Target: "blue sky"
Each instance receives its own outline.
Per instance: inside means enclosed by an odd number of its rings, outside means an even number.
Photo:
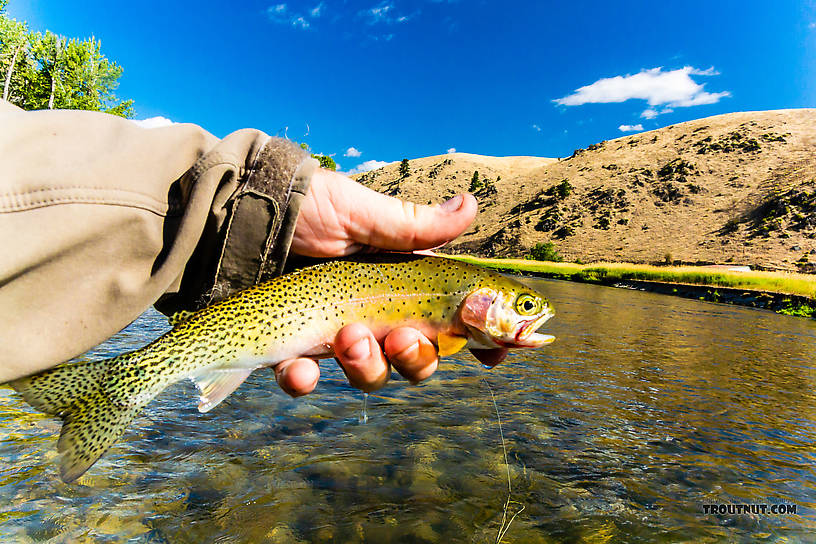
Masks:
[[[179,122],[196,122],[219,137],[248,126],[308,143],[315,152],[331,154],[344,170],[455,150],[488,155],[564,156],[591,143],[706,116],[736,111],[816,107],[816,5],[815,1],[643,2],[567,2],[432,0],[315,0],[308,2],[250,0],[229,5],[211,0],[125,3],[114,9],[109,1],[10,0],[8,15],[28,22],[33,30],[48,30],[71,37],[95,36],[102,40],[102,52],[125,68],[118,94],[135,100],[136,118],[164,117]]]

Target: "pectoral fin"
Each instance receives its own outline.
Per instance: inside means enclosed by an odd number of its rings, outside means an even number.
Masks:
[[[200,392],[200,401],[198,406],[198,410],[203,413],[208,411],[216,406],[240,386],[251,373],[253,369],[229,369],[209,369],[199,374],[194,374],[191,378],[197,386]]]
[[[450,335],[444,333],[439,333],[437,338],[438,352],[438,356],[446,356],[454,354],[458,352],[463,348],[464,348],[468,341],[466,337]]]

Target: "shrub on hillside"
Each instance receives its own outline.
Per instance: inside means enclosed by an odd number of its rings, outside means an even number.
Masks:
[[[566,198],[571,192],[574,187],[569,183],[568,179],[564,179],[559,183],[552,186],[545,191],[545,194],[555,196],[560,199]]]
[[[730,218],[721,229],[721,234],[728,234],[736,232],[739,228],[739,219],[735,218]]]
[[[545,243],[538,243],[530,250],[529,259],[541,261],[562,262],[563,258],[558,252],[552,242],[547,242]]]
[[[676,158],[663,166],[657,173],[659,178],[665,180],[676,179],[682,182],[686,181],[686,176],[695,174],[696,168],[694,165],[681,158]]]

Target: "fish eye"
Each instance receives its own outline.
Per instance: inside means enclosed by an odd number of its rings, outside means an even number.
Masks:
[[[515,308],[518,313],[522,315],[531,315],[535,314],[538,308],[538,304],[536,298],[529,294],[521,294],[517,299],[515,304]]]

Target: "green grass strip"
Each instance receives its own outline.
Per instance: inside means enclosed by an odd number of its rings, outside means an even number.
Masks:
[[[490,259],[464,255],[446,255],[451,258],[499,270],[522,273],[532,273],[546,277],[594,283],[613,283],[627,280],[648,281],[741,289],[802,296],[816,300],[816,276],[797,273],[757,271],[743,272],[697,266],[659,266],[625,263],[602,263],[582,264],[549,262],[520,259]]]

